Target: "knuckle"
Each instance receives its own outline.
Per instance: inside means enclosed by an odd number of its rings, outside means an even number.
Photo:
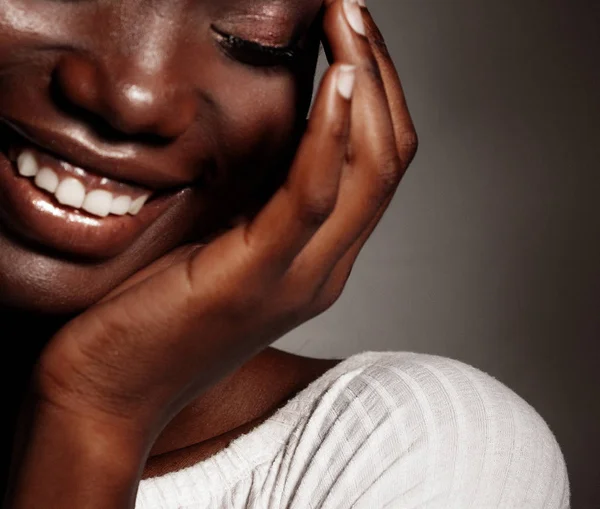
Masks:
[[[334,120],[333,120],[329,130],[329,136],[333,141],[337,145],[346,144],[349,136],[349,127],[348,123],[344,117],[337,115]]]
[[[299,203],[298,208],[298,215],[302,223],[311,226],[320,226],[330,217],[336,205],[337,199],[337,194],[326,190],[321,190],[306,195]]]
[[[377,187],[383,196],[386,196],[395,190],[399,184],[402,177],[402,165],[399,156],[395,154],[386,157],[379,161],[376,177],[377,181]]]
[[[324,276],[309,276],[301,269],[296,272],[292,271],[286,281],[285,290],[282,294],[286,296],[281,299],[282,307],[286,310],[287,316],[292,317],[292,322],[303,323],[331,309],[341,298],[354,266],[355,256],[351,258],[345,257],[331,272]]]
[[[293,288],[288,297],[285,307],[288,319],[290,319],[292,323],[302,323],[313,318],[315,314],[312,309],[313,302],[311,293],[309,291],[303,292]]]
[[[417,133],[414,128],[412,128],[408,131],[401,137],[399,150],[402,155],[402,160],[407,167],[412,161],[416,155],[418,151],[419,145],[419,138]]]
[[[313,293],[306,281],[301,278],[290,277],[292,278],[287,278],[286,283],[278,294],[278,311],[287,323],[296,326],[306,322],[315,316],[312,309],[313,301]]]
[[[280,271],[275,271],[274,275],[267,274],[263,271],[248,267],[246,271],[238,277],[221,284],[220,298],[214,298],[218,311],[228,315],[228,323],[242,323],[250,318],[258,316],[264,313],[270,297],[277,292],[277,288],[280,280]],[[266,262],[272,266],[278,263],[275,259]]]
[[[385,40],[379,31],[373,33],[371,38],[371,42],[375,50],[375,51],[379,52],[382,56],[390,58],[389,50]]]
[[[376,62],[372,62],[365,66],[365,70],[370,79],[375,82],[379,86],[383,86],[384,83],[382,74],[380,69]]]
[[[313,304],[313,312],[317,315],[324,313],[333,307],[340,299],[345,289],[354,265],[351,262],[349,265],[345,264],[338,266],[328,279],[314,292],[314,296],[312,300]]]
[[[359,152],[360,154],[359,148],[352,144],[349,144],[346,151],[345,158],[345,162],[348,166],[352,167],[359,163]]]
[[[334,307],[334,305],[338,302],[342,295],[345,287],[345,283],[341,285],[332,285],[325,288],[314,301],[313,312],[317,315],[324,313]]]

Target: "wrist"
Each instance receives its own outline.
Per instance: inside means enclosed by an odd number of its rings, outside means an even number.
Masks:
[[[114,509],[134,508],[135,496],[147,455],[147,448],[144,441],[134,429],[117,420],[102,420],[46,402],[32,399],[24,410],[22,443],[13,456],[13,461],[7,509],[17,509],[42,506],[51,509],[74,507],[89,509],[110,507]]]

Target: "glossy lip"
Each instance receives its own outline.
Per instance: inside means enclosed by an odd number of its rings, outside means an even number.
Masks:
[[[179,199],[183,199],[185,189],[162,193],[144,206],[137,216],[109,216],[105,218],[99,218],[88,215],[82,211],[62,206],[51,196],[35,187],[29,179],[18,176],[16,169],[5,152],[0,152],[0,221],[10,230],[23,240],[67,254],[90,259],[108,259],[122,253],[155,221]]]
[[[0,125],[3,130],[9,130],[8,137],[14,137],[20,139],[57,159],[94,174],[118,181],[155,190],[171,189],[191,185],[191,181],[175,177],[163,171],[153,157],[146,155],[141,162],[139,152],[130,144],[122,143],[118,148],[99,145],[92,141],[85,132],[73,131],[71,136],[62,131],[56,131],[38,127],[12,118],[0,117]]]
[[[112,193],[115,197],[124,195],[128,196],[134,200],[142,196],[148,196],[150,199],[155,193],[150,190],[94,174],[63,161],[57,159],[45,152],[41,152],[34,145],[11,145],[8,149],[8,158],[17,169],[19,156],[23,153],[27,152],[32,155],[36,162],[39,170],[45,167],[51,169],[58,177],[60,181],[70,177],[78,180],[83,184],[87,192],[98,189],[103,189]],[[35,181],[35,176],[29,176],[25,177]]]

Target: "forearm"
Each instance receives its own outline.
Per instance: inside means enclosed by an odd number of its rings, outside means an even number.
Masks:
[[[22,437],[23,446],[15,450],[9,491],[3,509],[31,509],[43,507],[47,509],[129,509],[134,507],[137,488],[145,460],[145,452],[141,441],[129,431],[113,423],[106,422],[100,423],[49,404],[39,403],[31,406],[21,425],[25,427]]]

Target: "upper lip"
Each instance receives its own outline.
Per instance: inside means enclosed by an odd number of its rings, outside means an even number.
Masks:
[[[132,144],[124,144],[117,148],[95,144],[85,132],[75,138],[67,135],[60,131],[41,128],[25,122],[2,118],[1,121],[28,142],[60,160],[67,162],[86,171],[115,180],[145,187],[152,190],[172,189],[192,184],[189,179],[183,180],[166,172],[160,165],[161,159],[154,156],[141,154],[139,150]]]

